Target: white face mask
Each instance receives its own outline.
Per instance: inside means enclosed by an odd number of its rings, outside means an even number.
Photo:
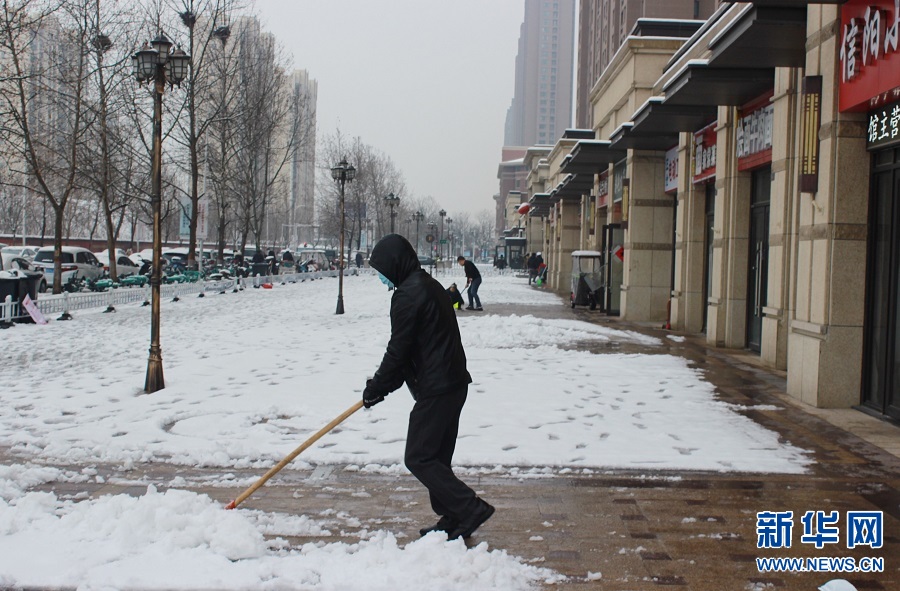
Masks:
[[[393,283],[386,277],[380,272],[378,272],[378,276],[382,283],[392,289],[395,287]]]

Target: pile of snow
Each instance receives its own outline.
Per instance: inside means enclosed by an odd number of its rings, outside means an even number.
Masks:
[[[173,489],[161,494],[151,486],[143,496],[116,495],[78,502],[62,501],[51,493],[23,492],[25,487],[53,477],[52,469],[16,466],[0,468],[0,557],[0,586],[47,587],[171,589],[223,589],[278,588],[329,590],[360,588],[384,590],[427,588],[440,580],[442,589],[466,591],[473,588],[511,590],[526,590],[544,581],[560,579],[551,570],[532,567],[502,551],[490,550],[485,542],[468,551],[461,540],[451,542],[435,533],[401,547],[392,533],[379,530],[358,543],[308,543],[296,549],[264,538],[267,530],[303,535],[320,535],[323,530],[311,519],[254,511],[227,511],[207,496]]]

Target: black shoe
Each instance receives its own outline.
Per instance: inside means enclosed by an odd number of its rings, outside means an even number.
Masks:
[[[457,520],[448,516],[442,516],[436,524],[430,527],[419,529],[420,536],[424,536],[433,531],[438,531],[448,533],[457,528],[459,524]]]
[[[475,308],[475,311],[483,311],[483,308],[482,307],[479,307]]]
[[[474,310],[476,309],[472,306],[468,306],[464,309],[467,310]]]
[[[460,522],[458,526],[448,534],[448,539],[451,540],[459,538],[468,538],[485,522],[494,514],[495,508],[481,499],[477,499],[478,503],[478,508],[471,514]]]

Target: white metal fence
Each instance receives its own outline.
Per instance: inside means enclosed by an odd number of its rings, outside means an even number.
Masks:
[[[111,311],[117,306],[140,302],[149,302],[151,296],[149,284],[142,287],[121,287],[100,292],[91,292],[65,293],[57,295],[41,295],[34,301],[41,314],[49,319],[55,315],[67,316],[73,311],[104,307]],[[296,283],[328,277],[337,277],[339,272],[334,270],[305,273],[297,273],[269,276],[256,276],[248,278],[166,284],[161,286],[161,298],[173,299],[196,294],[201,297],[207,293],[223,293],[236,290],[240,287],[260,286],[265,283]],[[13,321],[30,317],[21,304],[8,295],[4,302],[0,302],[0,325],[7,326]],[[344,275],[359,275],[361,270],[347,268]]]

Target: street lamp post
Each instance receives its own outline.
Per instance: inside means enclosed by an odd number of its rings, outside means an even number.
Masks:
[[[391,234],[395,233],[394,223],[395,215],[394,207],[399,204],[400,199],[397,195],[396,197],[392,192],[383,199],[389,205],[390,209],[390,232]]]
[[[341,212],[340,235],[339,270],[339,292],[335,314],[344,314],[343,293],[344,257],[345,212],[345,183],[351,181],[355,178],[356,170],[353,166],[348,164],[345,158],[332,168],[332,177],[340,186],[340,198]]]
[[[433,221],[429,221],[427,225],[429,229],[430,236],[432,237],[432,242],[430,245],[430,249],[429,256],[434,258],[435,254],[435,249],[433,243],[435,230],[437,226]]]
[[[448,217],[446,219],[448,239],[448,247],[447,258],[452,262],[453,253],[452,244],[453,237],[451,232],[451,228],[452,218]]]
[[[180,84],[187,75],[191,57],[179,49],[169,52],[173,44],[162,32],[155,39],[147,44],[132,56],[134,75],[140,84],[146,83],[152,87],[154,100],[153,136],[151,173],[152,191],[153,261],[150,281],[151,291],[151,342],[144,390],[149,394],[165,388],[160,343],[160,296],[161,274],[161,183],[162,119],[162,99],[167,81],[172,86]]]
[[[413,219],[415,220],[416,224],[416,252],[418,255],[419,249],[419,227],[420,221],[424,218],[424,214],[420,211],[416,211],[413,215]]]
[[[444,209],[439,210],[439,215],[441,219],[441,226],[439,236],[439,242],[438,242],[440,258],[443,258],[443,235],[444,219],[447,213]]]

